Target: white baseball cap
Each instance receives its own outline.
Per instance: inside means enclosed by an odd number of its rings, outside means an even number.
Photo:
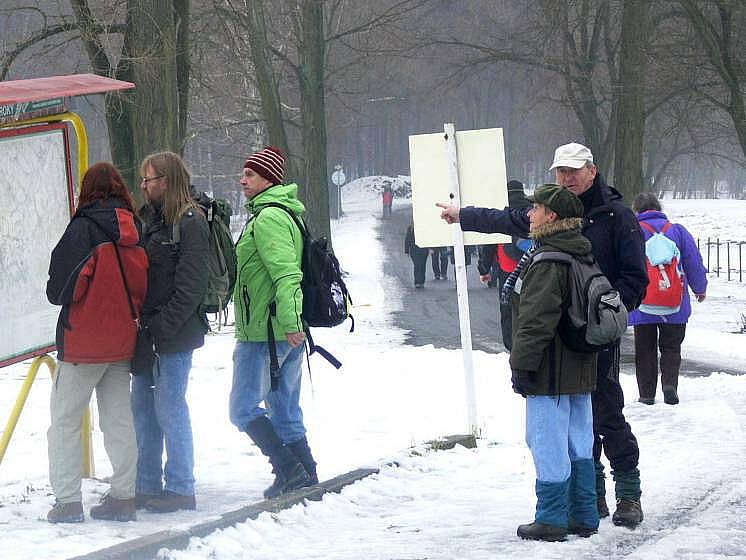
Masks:
[[[568,167],[578,169],[585,166],[588,162],[593,163],[593,156],[589,148],[579,143],[570,143],[558,147],[555,151],[553,163],[550,170],[560,167]]]

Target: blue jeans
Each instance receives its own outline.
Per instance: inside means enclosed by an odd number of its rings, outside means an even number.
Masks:
[[[165,489],[179,495],[194,495],[194,457],[192,433],[189,410],[186,399],[187,382],[192,362],[192,350],[185,352],[161,353],[154,366],[152,373],[133,376],[132,393],[132,406],[139,457],[137,467],[136,494],[160,494],[163,488],[163,479],[165,471]],[[164,441],[167,458],[164,471],[162,464]]]
[[[593,422],[591,398],[590,393],[554,396],[529,396],[526,400],[526,441],[531,451],[536,469],[536,477],[539,481],[557,483],[568,480],[571,473],[571,462],[593,458]]]
[[[237,342],[233,354],[233,382],[230,397],[230,420],[239,430],[244,431],[249,423],[262,416],[267,415],[280,439],[285,443],[295,442],[305,437],[305,430],[300,402],[301,366],[304,353],[304,344],[294,348],[286,341],[277,341],[276,345],[278,361],[280,365],[280,376],[277,390],[270,392],[269,347],[267,342]],[[263,401],[267,409],[261,407]]]

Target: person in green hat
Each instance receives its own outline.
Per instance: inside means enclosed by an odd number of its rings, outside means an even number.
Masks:
[[[537,504],[534,522],[518,526],[517,535],[526,540],[564,541],[568,532],[586,537],[598,531],[599,518],[596,506],[595,475],[593,456],[593,423],[591,395],[596,383],[596,354],[575,352],[566,347],[558,334],[558,326],[564,307],[570,300],[569,267],[563,263],[546,260],[531,261],[541,252],[558,251],[579,256],[591,253],[591,242],[581,234],[583,206],[576,195],[558,185],[548,184],[539,187],[529,199],[534,205],[528,212],[532,246],[506,281],[503,290],[511,299],[514,337],[510,361],[514,390],[526,398],[526,440],[535,463]]]

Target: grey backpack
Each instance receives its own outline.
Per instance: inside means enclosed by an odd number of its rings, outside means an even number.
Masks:
[[[533,258],[530,266],[538,262],[559,262],[569,265],[569,282],[570,294],[558,326],[558,333],[564,344],[573,351],[589,353],[601,351],[620,338],[627,328],[627,312],[620,295],[602,272],[592,255],[576,255],[555,251],[538,252]]]

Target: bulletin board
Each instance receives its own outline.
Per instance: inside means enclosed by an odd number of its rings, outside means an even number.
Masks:
[[[60,238],[70,220],[73,209],[73,185],[67,124],[56,123],[5,129],[0,129],[0,215],[0,292],[0,367],[55,350],[55,327],[60,308],[49,303],[46,296],[46,286],[51,252]]]

